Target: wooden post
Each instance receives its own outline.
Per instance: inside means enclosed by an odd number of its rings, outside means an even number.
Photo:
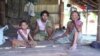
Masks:
[[[0,24],[3,25],[6,23],[5,14],[5,0],[0,0]]]
[[[98,0],[98,20],[97,31],[97,41],[100,41],[100,0]]]
[[[24,10],[25,2],[27,1],[23,0],[19,0],[19,7],[18,14],[18,18],[23,18],[24,14]]]
[[[59,22],[59,28],[61,28],[63,24],[64,12],[64,2],[61,0],[60,0],[59,11],[59,19],[60,17]]]

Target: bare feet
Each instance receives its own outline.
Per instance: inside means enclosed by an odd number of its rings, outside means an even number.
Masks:
[[[77,48],[77,44],[75,44],[69,48],[71,49],[69,50],[76,50]]]

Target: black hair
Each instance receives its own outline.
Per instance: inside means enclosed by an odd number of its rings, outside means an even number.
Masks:
[[[46,13],[48,17],[49,16],[49,12],[46,10],[45,10],[41,12],[40,16],[42,17],[43,15],[44,14]]]
[[[70,20],[72,20],[72,15],[73,13],[77,13],[79,17],[78,20],[80,20],[80,13],[77,11],[72,11],[70,15]]]
[[[71,4],[67,4],[67,7],[71,7]]]
[[[25,20],[21,20],[19,24],[20,27],[22,24],[22,23],[26,23],[28,26],[28,22]]]
[[[34,0],[28,0],[26,1],[33,2],[34,2]]]

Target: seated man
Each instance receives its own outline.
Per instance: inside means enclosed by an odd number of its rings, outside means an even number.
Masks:
[[[51,37],[52,33],[53,33],[53,29],[51,21],[48,20],[49,15],[48,11],[44,10],[43,12],[42,10],[40,17],[41,15],[41,18],[36,20],[36,22],[35,27],[36,25],[34,32],[34,40],[41,41],[46,40],[44,39],[49,39],[50,41]]]

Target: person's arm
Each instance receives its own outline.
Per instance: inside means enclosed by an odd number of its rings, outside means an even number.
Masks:
[[[46,31],[48,35],[49,39],[52,39],[53,27],[51,21],[48,21],[46,25]]]
[[[30,33],[28,34],[30,39],[32,40],[30,41],[34,41]]]
[[[79,24],[74,22],[74,25],[77,31],[74,33],[74,39],[72,43],[72,47],[70,48],[74,48],[77,44],[78,38],[78,34],[80,33],[77,33],[82,31],[82,24],[84,23],[80,22]]]
[[[34,36],[38,31],[39,29],[37,22],[35,22],[35,28],[33,34],[33,38]]]

